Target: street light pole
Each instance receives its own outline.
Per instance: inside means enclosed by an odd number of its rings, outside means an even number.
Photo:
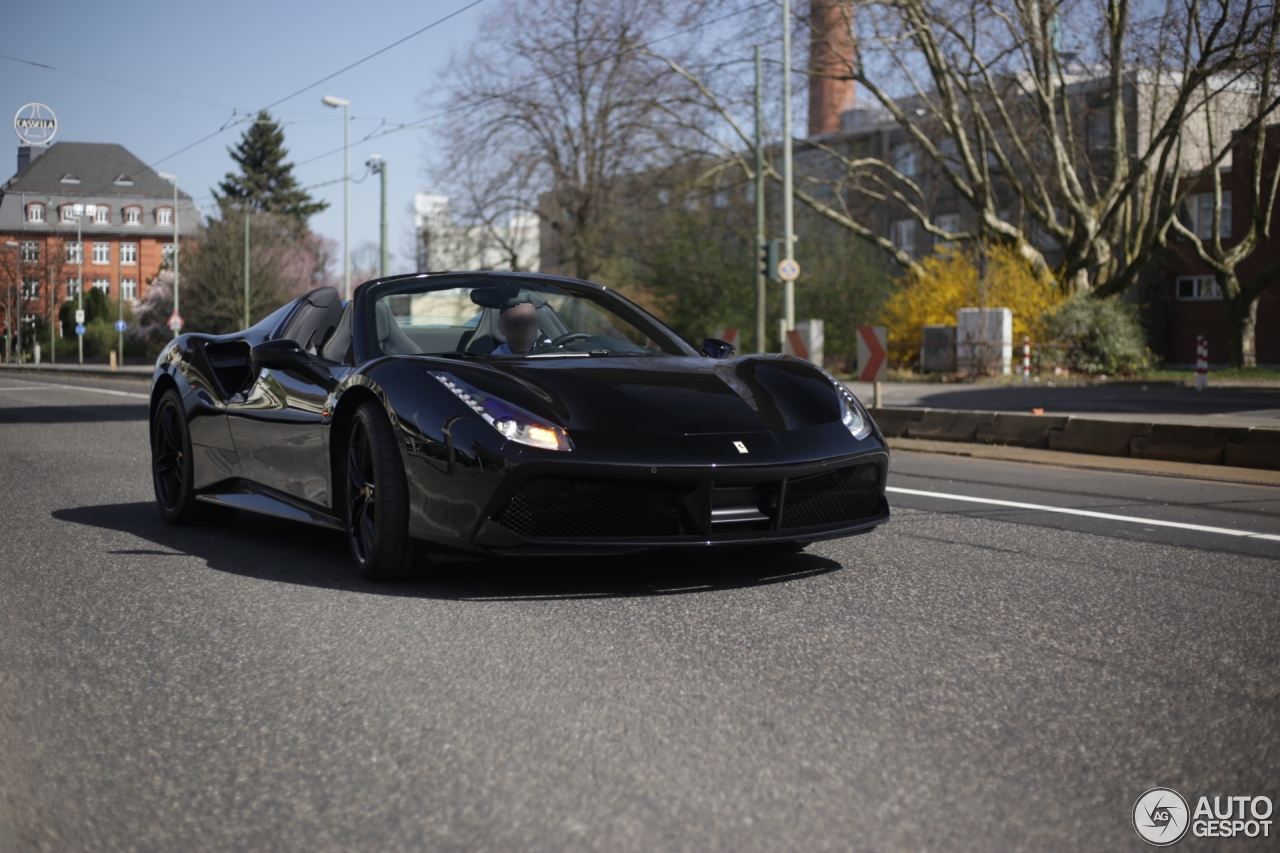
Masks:
[[[386,203],[387,197],[387,188],[386,163],[381,156],[376,154],[371,156],[366,165],[380,177],[380,253],[379,278],[387,276],[388,258],[387,229]]]
[[[784,181],[783,196],[784,241],[783,253],[786,260],[794,260],[794,220],[793,197],[791,52],[791,0],[783,0],[782,8],[783,20],[783,134]],[[794,331],[795,325],[794,280],[786,280],[784,284],[784,314],[787,331]]]
[[[7,283],[5,309],[5,364],[11,363],[12,343],[12,337],[13,283],[13,279],[9,279]],[[19,254],[19,243],[12,241],[6,241],[6,246],[14,250],[14,277],[20,279],[21,275],[21,260]]]
[[[168,173],[158,173],[159,177],[172,183],[174,192],[174,198],[172,216],[174,233],[173,252],[173,271],[174,275],[173,292],[173,312],[180,315],[179,308],[179,258],[178,188],[176,176]],[[176,326],[172,331],[175,338],[179,336],[181,328]]]
[[[77,283],[77,325],[80,325],[80,320],[83,316],[83,256],[82,223],[85,209],[76,204],[77,241],[78,278]],[[79,364],[83,366],[83,335],[77,332],[78,348],[78,356]]]
[[[767,288],[766,223],[763,136],[763,69],[760,45],[755,45],[754,50],[755,76],[755,185],[756,249],[755,257],[756,299],[755,333],[757,353],[767,352],[766,338]]]
[[[326,96],[321,100],[324,105],[335,108],[340,106],[343,110],[344,132],[344,177],[343,181],[344,193],[344,226],[343,249],[344,286],[344,299],[348,302],[351,298],[350,266],[349,251],[349,198],[350,176],[349,147],[349,101],[335,96]]]

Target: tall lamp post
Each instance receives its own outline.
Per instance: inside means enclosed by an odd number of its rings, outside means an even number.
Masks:
[[[7,283],[5,309],[5,364],[11,363],[12,331],[13,325],[12,321],[13,301],[13,279],[9,279]],[[6,241],[5,245],[14,251],[14,277],[20,279],[21,273],[21,263],[19,255],[19,243],[12,241]]]
[[[380,253],[379,278],[387,276],[388,258],[387,229],[386,207],[387,189],[386,164],[381,155],[374,154],[366,164],[372,172],[379,175],[380,179]]]
[[[783,252],[785,260],[794,260],[793,164],[792,159],[792,96],[791,73],[791,0],[783,0],[782,6],[783,24],[783,141],[784,177],[783,200],[784,237]],[[786,280],[784,284],[784,311],[786,331],[794,331],[795,325],[794,280]]]
[[[349,302],[351,298],[350,265],[349,258],[349,197],[350,175],[349,150],[349,100],[327,95],[322,98],[322,103],[332,108],[342,107],[343,111],[344,131],[344,227],[343,250],[344,290],[344,299]]]
[[[172,183],[174,192],[172,218],[174,232],[173,243],[173,271],[174,275],[173,294],[173,312],[180,315],[179,308],[179,240],[178,191],[177,176],[166,173],[157,173],[158,177]],[[175,339],[180,334],[181,326],[174,326],[173,332]]]
[[[80,326],[84,321],[83,304],[83,255],[82,226],[83,216],[92,215],[96,212],[96,205],[85,205],[75,204],[72,208],[77,224],[77,262],[78,266],[77,281],[77,304],[76,325]],[[83,366],[83,336],[77,329],[78,353],[79,364]]]

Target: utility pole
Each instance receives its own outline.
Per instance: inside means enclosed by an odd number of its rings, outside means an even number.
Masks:
[[[180,295],[179,284],[179,231],[178,208],[178,195],[177,176],[166,173],[157,173],[158,177],[171,182],[174,190],[174,200],[172,214],[172,219],[174,232],[173,245],[173,313],[180,316],[179,299]],[[173,337],[178,337],[181,331],[181,327],[173,327]]]
[[[118,301],[118,323],[123,321],[123,294],[122,265],[120,259],[120,252],[117,244],[117,266],[116,285]],[[118,357],[120,367],[123,367],[123,349],[124,331],[118,326]]]
[[[244,323],[243,328],[248,329],[250,324],[250,219],[247,207],[244,216],[244,256],[243,275],[244,297]]]
[[[388,264],[387,219],[387,165],[381,156],[374,154],[366,164],[372,171],[380,176],[380,255],[379,278],[386,277]]]
[[[342,107],[343,111],[344,131],[344,228],[343,251],[344,285],[344,301],[351,301],[351,291],[349,247],[349,200],[350,178],[349,145],[349,101],[335,96],[326,96],[321,99],[323,104],[332,108]]]
[[[756,259],[755,267],[756,279],[756,309],[755,324],[756,350],[760,353],[767,352],[766,329],[767,297],[766,293],[767,271],[764,267],[767,261],[766,224],[763,135],[763,82],[761,49],[757,44],[754,48],[755,76],[755,173]]]
[[[7,283],[5,309],[5,351],[4,358],[6,364],[11,363],[12,331],[13,325],[12,320],[13,302],[13,279],[9,279]],[[13,241],[6,241],[6,246],[12,249],[14,254],[14,277],[21,283],[21,259],[19,253],[20,244]]]
[[[78,326],[84,318],[83,309],[83,257],[82,222],[86,209],[77,204],[74,208],[77,227],[77,258],[78,262],[77,295],[77,311],[76,318]],[[83,366],[83,335],[77,332],[78,348],[78,363]],[[91,205],[88,210],[94,209]]]
[[[785,260],[794,260],[794,219],[793,196],[791,52],[791,0],[783,0],[783,141],[784,177],[783,200],[784,238],[783,250]],[[784,317],[787,331],[795,331],[794,280],[786,280],[784,284]]]

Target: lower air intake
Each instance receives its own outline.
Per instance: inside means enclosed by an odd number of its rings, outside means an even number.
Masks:
[[[873,464],[864,464],[815,475],[793,479],[787,483],[783,507],[782,528],[789,529],[846,524],[877,515],[881,508],[880,481],[880,468]]]
[[[633,485],[559,479],[542,479],[529,483],[511,500],[498,519],[507,528],[525,537],[562,539],[672,536],[680,533],[679,512],[677,506],[678,494],[669,490],[647,488]]]

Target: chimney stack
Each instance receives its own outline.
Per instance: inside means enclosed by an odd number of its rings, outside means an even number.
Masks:
[[[855,108],[855,83],[849,79],[837,79],[849,76],[854,56],[854,45],[852,35],[852,5],[841,0],[811,0],[810,66],[808,135],[812,137],[840,131],[840,114]]]

